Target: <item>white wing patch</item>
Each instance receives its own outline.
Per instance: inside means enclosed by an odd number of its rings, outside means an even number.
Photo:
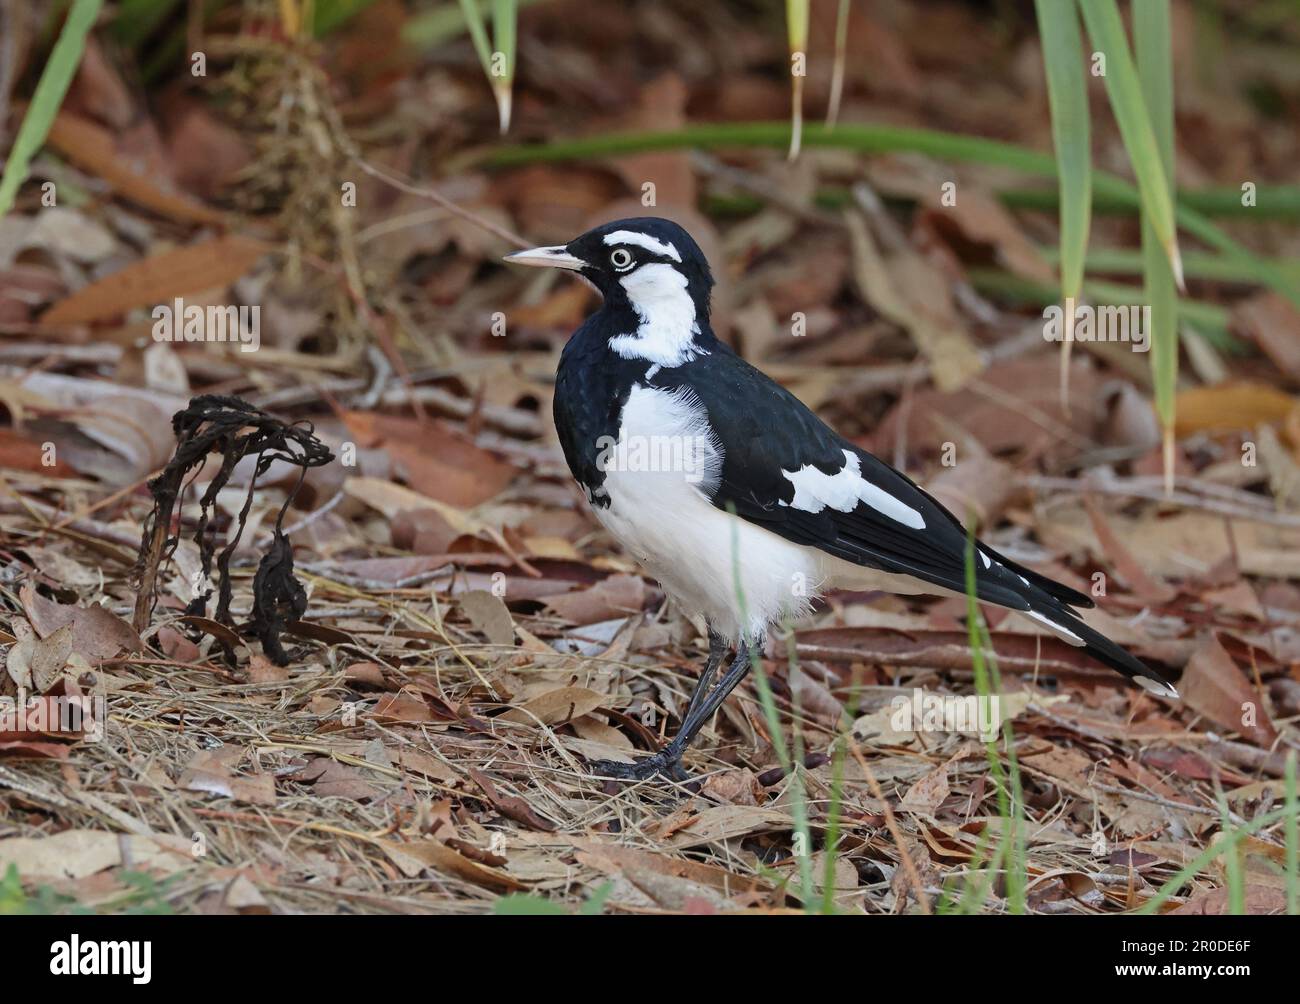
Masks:
[[[661,241],[648,235],[632,231],[622,230],[610,233],[604,236],[603,241],[608,247],[619,244],[628,244],[641,247],[654,253],[667,257],[676,262],[681,263],[682,259],[678,251],[672,244]]]
[[[795,488],[795,495],[789,506],[811,513],[818,513],[827,507],[843,512],[850,512],[860,503],[865,503],[885,516],[914,529],[924,529],[926,525],[921,513],[862,477],[859,457],[845,449],[846,465],[834,475],[827,475],[812,465],[804,465],[797,471],[781,471]]]
[[[1054,634],[1070,644],[1076,646],[1083,646],[1085,643],[1083,639],[1067,628],[1054,622],[1044,615],[1034,610],[1024,610],[1019,612],[1047,628]]]

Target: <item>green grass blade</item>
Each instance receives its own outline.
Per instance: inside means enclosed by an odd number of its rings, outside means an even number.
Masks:
[[[838,119],[842,98],[847,56],[847,42],[850,7],[850,0],[840,0],[837,18],[834,61],[825,124],[828,129],[833,129]]]
[[[338,29],[375,2],[375,0],[316,0],[312,13],[311,31],[314,37],[320,38]]]
[[[823,914],[833,914],[836,909],[834,897],[835,863],[840,841],[844,787],[844,771],[853,724],[857,716],[861,690],[860,673],[855,669],[850,684],[850,700],[843,714],[843,728],[832,752],[832,775],[827,827],[824,840],[825,854],[824,888],[822,908]],[[795,649],[792,641],[790,652],[793,661]]]
[[[1199,252],[1188,252],[1183,259],[1185,277],[1191,280],[1207,280],[1254,286],[1264,284],[1250,264],[1223,256]],[[1086,271],[1091,274],[1142,275],[1144,270],[1144,262],[1140,251],[1125,248],[1107,247],[1089,250],[1085,260]],[[1274,264],[1287,275],[1289,282],[1300,285],[1300,258],[1277,259]],[[1040,246],[1039,251],[1050,264],[1057,264],[1059,249],[1049,246]]]
[[[771,741],[779,762],[791,784],[791,812],[795,825],[795,832],[803,852],[796,855],[801,887],[801,900],[806,911],[812,911],[814,902],[811,854],[811,832],[807,808],[807,802],[799,769],[802,765],[795,762],[786,744],[775,700],[755,642],[741,638],[736,645],[748,645],[756,687]],[[747,623],[746,602],[741,577],[739,549],[738,520],[732,520],[731,541],[733,584],[742,624]],[[795,658],[793,635],[790,640],[792,666]],[[728,503],[728,512],[735,517],[735,507]]]
[[[1153,914],[1190,880],[1198,874],[1220,855],[1236,849],[1238,843],[1246,837],[1286,819],[1286,806],[1265,813],[1248,822],[1224,831],[1221,839],[1213,843],[1182,868],[1135,912],[1140,915]]]
[[[1035,0],[1041,36],[1059,184],[1060,272],[1062,303],[1066,324],[1066,336],[1061,343],[1060,389],[1062,402],[1068,403],[1069,362],[1076,302],[1082,287],[1091,216],[1091,150],[1090,119],[1078,13],[1074,3],[1059,0]]]
[[[1287,755],[1284,771],[1284,840],[1285,848],[1284,867],[1287,913],[1293,916],[1300,914],[1300,861],[1300,801],[1297,797],[1297,754],[1292,749]]]
[[[493,90],[497,100],[501,134],[506,133],[510,126],[517,43],[517,0],[493,0],[493,27],[495,46],[494,58],[502,61],[503,65],[499,67],[494,65],[490,73]]]
[[[496,48],[489,39],[486,21],[477,0],[459,0],[462,17],[491,88],[497,105],[501,134],[508,130],[512,109],[512,89],[514,69],[516,18],[517,12],[514,0],[492,0],[493,30]]]
[[[1009,717],[1001,723],[1001,734],[1007,757],[1007,767],[1004,771],[996,739],[986,744],[986,752],[994,781],[1002,827],[995,859],[1005,868],[1007,908],[1013,915],[1026,913],[1027,860],[1024,839],[1023,796],[1012,725]],[[965,576],[968,634],[976,691],[981,700],[988,702],[1001,692],[1001,681],[989,633],[978,604],[975,559],[974,514],[967,519],[968,526],[965,556]]]
[[[19,187],[27,178],[31,160],[44,143],[84,52],[86,36],[95,23],[102,5],[102,0],[75,0],[40,78],[0,178],[0,217],[4,216],[13,206]]]
[[[1164,473],[1166,492],[1172,492],[1174,472],[1174,427],[1179,355],[1176,313],[1177,296],[1176,283],[1181,284],[1183,277],[1174,275],[1158,234],[1149,217],[1144,214],[1141,233],[1146,301],[1151,307],[1152,324],[1150,358],[1156,411],[1162,427]],[[1141,89],[1148,110],[1166,184],[1173,189],[1175,147],[1170,13],[1168,0],[1147,0],[1133,7],[1134,35]]]
[[[803,84],[806,73],[809,20],[809,0],[786,0],[787,31],[791,61],[792,101],[788,158],[794,160],[799,154],[803,129]]]
[[[966,272],[970,282],[978,291],[1014,304],[1030,304],[1040,307],[1055,303],[1057,291],[1048,285],[1037,283],[1003,270],[986,267],[972,267]],[[1243,354],[1244,344],[1229,332],[1229,311],[1218,304],[1184,299],[1177,302],[1177,313],[1182,322],[1192,324],[1218,348],[1237,354]],[[1144,289],[1121,283],[1090,279],[1085,282],[1084,294],[1094,302],[1118,305],[1141,305],[1145,297]]]
[[[1243,916],[1246,912],[1246,887],[1242,859],[1235,840],[1232,846],[1226,851],[1224,861],[1229,913],[1235,916]],[[1221,817],[1221,837],[1226,838],[1234,832],[1235,828],[1232,823],[1227,803],[1222,791],[1218,790],[1216,794]]]
[[[492,65],[492,52],[485,19],[476,0],[459,0],[463,19],[485,74],[490,78]]]
[[[1280,185],[1260,190],[1268,201],[1268,209],[1242,206],[1240,190],[1234,187],[1210,187],[1178,190],[1177,201],[1180,225],[1190,233],[1191,229],[1182,222],[1181,212],[1188,208],[1209,217],[1231,217],[1244,222],[1258,223],[1300,220],[1300,187]],[[1056,188],[1038,187],[1005,187],[1002,182],[993,191],[1007,208],[1057,212],[1061,203]],[[705,208],[711,213],[734,216],[756,213],[768,204],[751,194],[713,189],[705,193]],[[1104,196],[1094,191],[1092,201],[1092,215],[1128,215],[1141,207],[1139,203],[1109,190]],[[850,190],[842,185],[826,184],[818,187],[812,198],[817,208],[837,210],[853,203]],[[881,193],[887,202],[916,203],[901,193]],[[1193,277],[1188,261],[1196,254],[1184,252],[1182,258],[1185,278]],[[1059,250],[1054,253],[1053,264],[1059,264]],[[1092,265],[1085,264],[1085,274]],[[1252,266],[1250,273],[1257,280]]]
[[[1093,44],[1105,57],[1105,72],[1103,78],[1112,109],[1137,180],[1144,210],[1167,257],[1176,281],[1181,288],[1182,280],[1173,203],[1158,142],[1126,35],[1116,0],[1079,0],[1088,32]]]
[[[1300,186],[1286,185],[1259,186],[1256,206],[1243,206],[1241,189],[1233,185],[1180,190],[1175,194],[1179,210],[1185,207],[1212,217],[1232,217],[1243,221],[1262,222],[1275,220],[1294,221],[1300,218]],[[1059,203],[1057,190],[1044,188],[1003,188],[997,194],[1008,208],[1046,210],[1056,209]],[[1104,193],[1094,192],[1092,208],[1094,215],[1128,213],[1134,208],[1130,200],[1111,191]],[[1190,233],[1180,217],[1179,224]]]
[[[464,13],[463,0],[453,3],[444,3],[426,10],[412,11],[401,28],[402,39],[408,45],[420,51],[431,49],[460,37],[469,27]],[[479,12],[481,17],[490,0],[472,0]],[[517,0],[516,6],[520,8],[541,2],[541,0]]]
[[[180,0],[120,0],[117,6],[117,11],[112,23],[112,33],[117,40],[129,49],[136,49],[147,39],[179,4]]]
[[[620,156],[655,151],[689,148],[709,149],[762,146],[784,148],[789,140],[789,125],[781,122],[734,122],[701,124],[670,131],[617,133],[545,143],[502,147],[448,160],[446,171],[481,164],[497,167]],[[849,150],[862,154],[909,152],[951,161],[977,163],[1055,179],[1057,167],[1053,156],[1008,143],[981,137],[900,126],[840,124],[833,131],[816,122],[803,129],[803,145]],[[1176,216],[1180,228],[1226,256],[1254,268],[1261,282],[1300,307],[1300,287],[1271,262],[1248,251],[1202,213],[1188,205],[1178,205]],[[1094,169],[1092,176],[1094,203],[1140,208],[1141,198],[1135,185],[1118,176]]]

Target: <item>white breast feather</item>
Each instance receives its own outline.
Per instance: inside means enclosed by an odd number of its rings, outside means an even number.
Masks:
[[[708,495],[716,486],[724,456],[697,396],[686,387],[673,392],[636,385],[623,409],[619,440],[631,445],[640,439],[678,437],[697,450],[693,469],[705,471],[703,479],[683,470],[607,470],[604,484],[611,504],[594,512],[614,537],[661,582],[667,592],[688,614],[705,616],[718,631],[733,641],[743,637],[761,639],[768,624],[802,616],[824,580],[820,552],[795,544],[711,505]]]

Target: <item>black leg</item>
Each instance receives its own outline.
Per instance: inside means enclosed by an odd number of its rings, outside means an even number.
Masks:
[[[669,744],[669,749],[676,747],[678,759],[695,737],[703,726],[718,710],[727,697],[744,678],[751,668],[749,647],[742,642],[726,673],[706,699],[695,708],[693,715],[688,715],[673,742]]]
[[[717,670],[730,648],[725,639],[713,629],[711,624],[708,628],[708,637],[710,649],[706,665],[689,698],[687,707],[682,719],[683,723],[689,721],[708,691]]]
[[[689,701],[685,716],[676,737],[661,751],[650,757],[630,764],[599,760],[590,765],[594,774],[628,780],[643,780],[662,773],[673,780],[685,780],[689,778],[681,763],[682,755],[703,726],[716,712],[726,698],[750,670],[749,648],[742,644],[723,677],[711,690],[709,686],[721,660],[725,646],[710,632],[711,649],[709,661]]]

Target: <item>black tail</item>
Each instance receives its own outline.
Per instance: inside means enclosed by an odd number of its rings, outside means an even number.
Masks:
[[[1095,660],[1115,670],[1151,693],[1178,700],[1179,694],[1171,683],[1119,645],[1086,624],[1062,604],[1053,603],[1049,609],[1046,604],[1035,604],[1031,599],[1031,617],[1049,627],[1055,627],[1065,640],[1080,647]]]

